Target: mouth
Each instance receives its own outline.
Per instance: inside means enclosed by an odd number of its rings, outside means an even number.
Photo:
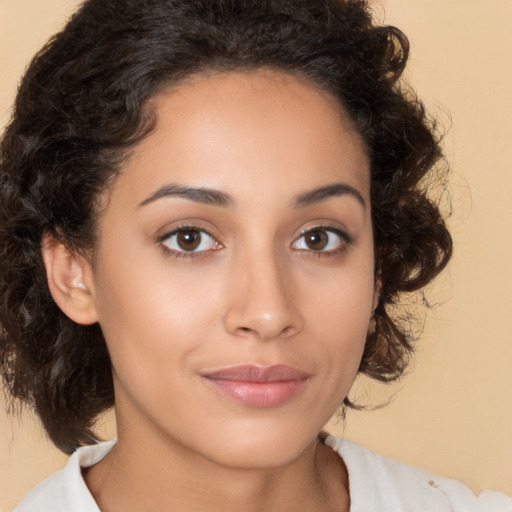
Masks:
[[[245,405],[253,407],[273,407],[289,401],[301,391],[310,377],[310,374],[286,365],[263,366],[250,364],[222,368],[202,375],[206,382],[222,395]]]

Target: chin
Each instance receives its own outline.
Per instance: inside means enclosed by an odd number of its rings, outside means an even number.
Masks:
[[[222,466],[235,468],[258,469],[277,467],[283,466],[290,463],[299,457],[316,439],[316,431],[307,431],[296,427],[292,429],[284,429],[282,425],[278,426],[260,424],[251,429],[247,424],[245,428],[227,429],[218,436],[208,436],[208,444],[204,453],[209,459]],[[229,431],[230,435],[226,435]]]

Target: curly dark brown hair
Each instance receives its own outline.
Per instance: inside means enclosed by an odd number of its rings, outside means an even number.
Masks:
[[[371,163],[371,192],[377,273],[383,287],[360,367],[362,373],[381,381],[391,381],[402,375],[414,346],[403,325],[390,313],[404,292],[416,291],[431,281],[448,263],[453,246],[438,204],[427,195],[430,183],[446,172],[436,130],[418,98],[399,80],[408,58],[409,42],[397,28],[375,24],[367,1],[349,0],[88,0],[34,58],[20,85],[12,117],[0,144],[0,362],[4,383],[11,396],[34,408],[55,445],[65,452],[96,441],[93,428],[96,417],[115,404],[110,359],[100,327],[75,324],[59,310],[49,291],[41,254],[42,235],[47,232],[77,252],[92,247],[98,213],[97,199],[115,176],[131,148],[150,132],[153,125],[147,101],[163,88],[202,71],[252,70],[267,67],[298,75],[335,96],[350,115],[367,148]]]

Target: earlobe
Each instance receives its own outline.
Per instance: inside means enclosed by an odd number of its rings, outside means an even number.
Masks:
[[[42,241],[42,255],[50,291],[54,300],[61,310],[71,319],[80,324],[92,324],[98,321],[94,295],[94,290],[90,263],[82,256],[71,250],[64,244],[49,234],[45,234]]]

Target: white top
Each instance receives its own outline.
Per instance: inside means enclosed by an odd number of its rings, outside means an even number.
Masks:
[[[341,455],[348,469],[351,503],[350,512],[512,512],[512,498],[502,493],[493,491],[484,491],[477,498],[470,489],[460,481],[432,475],[426,472],[383,457],[361,447],[353,442],[328,436],[325,443]],[[115,440],[78,449],[70,458],[66,466],[35,487],[13,512],[100,512],[82,477],[81,468],[92,466],[106,456],[115,444]]]

